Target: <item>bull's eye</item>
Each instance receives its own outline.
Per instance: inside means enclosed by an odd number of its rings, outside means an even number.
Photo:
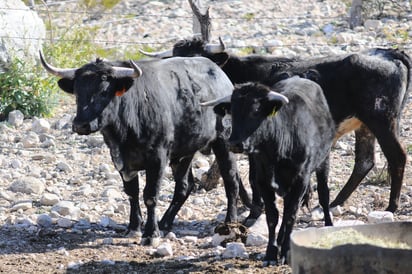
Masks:
[[[102,75],[101,78],[102,81],[106,81],[107,79],[107,75]]]

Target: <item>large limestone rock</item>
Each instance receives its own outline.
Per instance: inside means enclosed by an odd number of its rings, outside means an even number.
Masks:
[[[42,42],[45,37],[46,33],[45,27],[43,22],[36,12],[31,10],[20,0],[0,0],[0,72],[6,68],[12,59],[13,55],[27,62],[33,62],[37,56]]]

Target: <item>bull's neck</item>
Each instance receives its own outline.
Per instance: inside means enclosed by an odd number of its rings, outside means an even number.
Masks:
[[[223,70],[232,82],[232,83],[237,84],[249,82],[259,82],[264,83],[270,72],[265,70],[262,64],[255,62],[255,60],[233,56],[230,56],[226,64],[222,68]]]

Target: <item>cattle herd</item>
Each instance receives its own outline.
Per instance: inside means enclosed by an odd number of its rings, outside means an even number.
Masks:
[[[40,51],[41,63],[48,72],[60,78],[58,82],[60,88],[76,97],[77,111],[73,123],[73,131],[83,136],[100,130],[109,149],[113,163],[122,177],[125,193],[129,196],[130,212],[129,231],[143,231],[142,244],[150,245],[157,241],[161,230],[170,231],[176,215],[194,187],[194,178],[191,167],[194,154],[198,152],[215,154],[227,197],[227,212],[225,223],[238,223],[237,204],[238,196],[251,210],[244,223],[251,224],[265,209],[269,235],[264,265],[286,263],[290,244],[289,240],[299,207],[305,199],[309,199],[311,173],[315,172],[320,203],[325,214],[325,225],[332,225],[328,208],[343,204],[374,165],[374,147],[377,140],[387,160],[391,184],[388,211],[395,212],[399,206],[400,194],[407,155],[398,139],[400,118],[410,88],[411,60],[404,52],[394,49],[375,48],[357,53],[302,60],[260,55],[238,56],[227,53],[223,44],[209,44],[198,38],[177,42],[172,49],[161,53],[146,53],[151,57],[136,61],[105,61],[98,59],[79,68],[57,68],[47,63]],[[328,175],[330,150],[339,137],[355,130],[355,165],[348,181],[333,201],[329,203]],[[172,169],[175,182],[175,190],[170,206],[160,220],[155,214],[164,168],[169,164]],[[249,178],[252,190],[252,198],[247,197],[237,169],[235,153],[246,153],[250,167]],[[143,201],[147,209],[147,221],[143,221],[139,203],[139,173],[142,169],[146,175],[146,184],[143,190]],[[275,201],[277,193],[284,198],[283,218],[277,238],[275,232],[279,214]]]

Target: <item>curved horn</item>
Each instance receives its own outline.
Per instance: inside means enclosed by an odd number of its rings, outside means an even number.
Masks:
[[[281,101],[283,105],[284,104],[285,104],[289,103],[289,99],[285,96],[279,93],[274,91],[270,91],[267,96],[270,102],[271,101],[275,100],[277,101]]]
[[[229,95],[224,97],[223,97],[215,99],[215,100],[208,101],[206,102],[200,103],[201,106],[215,106],[221,103],[230,103],[231,101],[231,95]]]
[[[140,77],[142,75],[142,71],[138,66],[138,65],[131,60],[129,60],[130,64],[132,67],[133,68],[117,67],[113,67],[113,77],[116,78],[123,78],[127,77],[136,78]]]
[[[161,52],[147,52],[140,49],[139,48],[139,52],[149,57],[160,58],[166,58],[173,57],[173,50],[168,50]]]
[[[39,50],[40,60],[42,65],[46,70],[48,72],[54,75],[58,76],[62,78],[72,79],[74,78],[76,69],[71,68],[69,69],[63,69],[54,67],[47,63],[44,58],[41,50]]]
[[[206,44],[204,48],[206,52],[211,53],[221,53],[225,50],[225,46],[220,36],[219,39],[219,44]]]

